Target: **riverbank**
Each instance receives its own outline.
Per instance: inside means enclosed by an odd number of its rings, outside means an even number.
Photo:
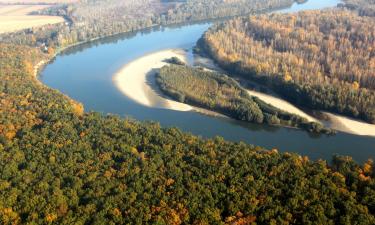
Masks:
[[[126,96],[136,102],[147,107],[162,108],[179,111],[189,111],[193,110],[216,116],[220,115],[207,110],[204,112],[192,106],[169,99],[159,91],[159,89],[155,83],[155,77],[157,70],[167,64],[164,60],[173,57],[177,57],[181,60],[187,63],[187,53],[181,49],[170,49],[149,54],[143,57],[137,59],[125,65],[117,72],[113,78],[113,81],[116,87]],[[371,136],[375,136],[375,125],[359,121],[339,115],[324,112],[324,114],[328,116],[329,121],[321,121],[309,115],[290,103],[282,99],[272,95],[252,90],[247,90],[250,95],[255,96],[267,103],[291,113],[298,115],[305,118],[310,122],[321,122],[331,128],[339,131],[358,135]]]
[[[267,103],[284,110],[288,112],[293,113],[306,118],[311,122],[319,122],[332,129],[339,131],[357,135],[368,136],[375,136],[375,125],[364,122],[351,118],[336,114],[325,112],[321,112],[327,116],[328,121],[319,120],[309,115],[290,103],[280,98],[267,94],[251,90],[247,90],[250,95],[255,96]]]
[[[320,121],[304,112],[300,109],[288,102],[280,98],[270,95],[255,91],[251,90],[247,90],[247,91],[249,95],[257,97],[263,101],[285,111],[305,118],[310,122],[315,122],[320,123]]]
[[[255,90],[251,90],[244,87],[247,91],[249,95],[257,97],[261,100],[276,107],[285,111],[289,113],[295,114],[302,117],[306,118],[309,122],[316,122],[320,123],[322,122],[304,112],[303,111],[292,104],[280,98],[273,95],[260,92]],[[216,71],[222,73],[226,73],[226,71],[221,68],[211,59],[197,54],[194,58],[194,63],[198,66],[204,67],[210,71]]]
[[[364,122],[351,118],[344,116],[326,112],[323,113],[328,116],[329,121],[326,123],[333,129],[339,130],[343,132],[359,135],[366,136],[374,136],[375,138],[375,124],[371,124]]]
[[[40,61],[35,65],[34,66],[33,76],[36,78],[38,77],[38,73],[40,72],[43,67],[47,62],[46,60],[42,60]],[[39,81],[38,79],[35,80]]]
[[[267,103],[291,113],[298,115],[305,118],[310,122],[319,122],[323,124],[327,127],[338,131],[352,134],[356,135],[367,136],[375,136],[375,124],[371,124],[351,118],[344,116],[327,112],[320,112],[324,115],[325,119],[323,120],[315,118],[306,113],[294,105],[283,99],[277,96],[253,90],[246,89],[249,95],[255,96]],[[199,66],[206,67],[210,70],[221,72],[226,72],[215,64],[212,59],[200,56],[196,61]]]

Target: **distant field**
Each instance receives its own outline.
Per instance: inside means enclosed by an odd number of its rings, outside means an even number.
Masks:
[[[76,2],[79,0],[0,0],[0,4],[52,4],[65,3],[69,3]]]
[[[33,11],[34,11],[49,7],[49,5],[0,5],[0,33],[11,32],[28,28],[40,26],[48,24],[53,24],[62,22],[65,20],[61,17],[54,16],[32,15],[27,15]],[[10,0],[6,2],[12,2]],[[26,2],[31,2],[31,0]]]

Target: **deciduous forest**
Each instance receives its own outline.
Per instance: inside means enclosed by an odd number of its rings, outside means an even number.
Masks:
[[[345,7],[352,10],[356,10],[358,11],[360,15],[364,16],[375,17],[375,1],[373,0],[345,0],[344,3],[346,4],[342,4],[338,5],[341,7]]]
[[[307,11],[294,14],[279,14],[252,16],[244,18],[238,18],[223,23],[209,30],[199,42],[202,49],[229,71],[239,74],[244,78],[254,80],[270,86],[287,99],[299,105],[316,109],[326,110],[362,119],[371,123],[375,123],[375,32],[375,20],[371,17],[358,15],[358,11],[337,10]]]

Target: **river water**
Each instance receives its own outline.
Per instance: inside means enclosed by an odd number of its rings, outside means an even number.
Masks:
[[[301,130],[266,126],[246,123],[225,118],[213,117],[194,112],[182,112],[163,109],[148,108],[138,104],[124,96],[115,86],[112,80],[113,76],[123,65],[147,54],[165,49],[178,48],[183,48],[190,52],[195,43],[209,27],[212,23],[203,23],[199,24],[187,25],[175,27],[152,29],[130,34],[123,34],[98,40],[70,48],[57,56],[41,73],[40,79],[45,85],[58,90],[72,98],[83,103],[86,111],[96,111],[115,114],[140,120],[150,120],[159,122],[163,127],[177,127],[185,131],[204,137],[221,136],[228,140],[241,141],[270,149],[275,148],[282,152],[294,152],[305,155],[314,160],[321,158],[330,161],[333,154],[349,155],[359,162],[375,157],[375,138],[341,133],[334,136],[314,135]],[[306,9],[319,9],[337,5],[338,0],[311,0],[303,4],[294,4],[291,8],[280,10],[282,12],[294,12]]]

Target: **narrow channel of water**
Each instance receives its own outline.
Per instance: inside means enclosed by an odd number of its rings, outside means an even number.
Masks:
[[[149,53],[172,48],[184,48],[190,51],[202,34],[210,27],[210,23],[197,24],[144,31],[133,34],[124,34],[102,39],[70,48],[59,55],[41,73],[41,81],[48,86],[59,90],[70,97],[83,103],[87,111],[96,111],[115,114],[140,120],[147,120],[158,121],[164,127],[174,126],[188,132],[205,137],[222,136],[227,140],[240,141],[269,148],[276,148],[282,151],[296,152],[314,159],[322,158],[329,161],[333,154],[349,155],[359,162],[375,157],[375,138],[340,133],[334,136],[316,136],[301,130],[271,127],[263,125],[250,124],[229,119],[212,117],[193,112],[183,112],[161,109],[147,108],[136,103],[121,94],[112,82],[112,76],[125,64]],[[282,12],[292,12],[307,9],[318,9],[337,5],[338,0],[311,0],[304,4],[294,4],[291,8],[282,10]]]

